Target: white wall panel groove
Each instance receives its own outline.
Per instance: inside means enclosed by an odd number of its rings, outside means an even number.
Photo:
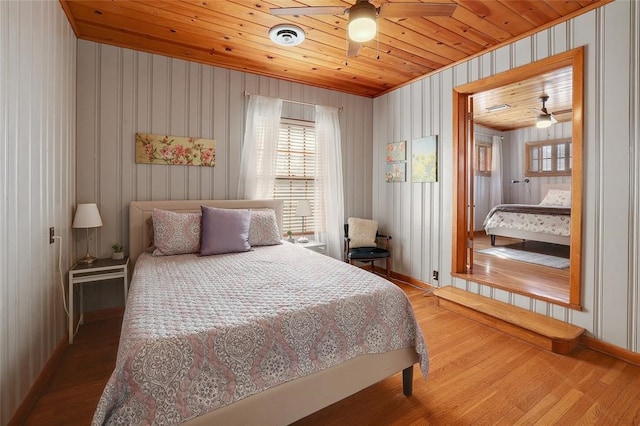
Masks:
[[[71,213],[75,200],[75,71],[76,39],[58,2],[27,2],[5,1],[0,4],[0,224],[0,424],[7,424],[56,347],[64,340],[66,319],[62,302],[63,293],[58,274],[58,252],[62,253],[62,263],[66,273],[71,261]],[[52,225],[63,240],[49,245],[48,230]]]
[[[640,165],[640,120],[637,119],[640,115],[640,8],[636,1],[631,5],[629,14],[632,24],[630,42],[630,67],[629,80],[630,92],[637,94],[630,101],[630,114],[632,124],[629,128],[631,177],[630,186],[630,239],[629,258],[628,262],[630,266],[628,280],[630,286],[628,307],[630,312],[628,333],[629,347],[634,348],[635,352],[640,352],[640,269],[637,265],[640,261],[640,213]]]
[[[373,216],[384,219],[394,231],[404,233],[393,237],[403,243],[403,262],[394,262],[394,270],[431,283],[429,265],[440,269],[440,285],[453,285],[585,327],[596,338],[639,353],[640,318],[638,312],[640,293],[638,250],[640,214],[639,202],[638,107],[638,5],[634,2],[618,1],[446,70],[410,84],[412,96],[409,103],[400,102],[405,87],[374,99],[374,137]],[[452,91],[455,86],[496,74],[579,46],[586,46],[584,151],[583,260],[583,311],[576,311],[451,277],[452,198],[455,190],[452,186]],[[439,182],[418,190],[412,183],[388,184],[383,179],[384,158],[375,152],[383,152],[386,144],[405,134],[396,132],[397,128],[420,129],[422,122],[439,122],[441,128],[421,130],[439,135]],[[566,134],[566,126],[556,126],[548,134],[534,129],[512,132],[504,137],[518,142],[558,138]],[[517,174],[521,174],[522,152],[511,149],[508,160]],[[397,214],[398,199],[406,207],[422,215],[422,221],[410,216]],[[440,83],[441,99],[434,99],[425,88]],[[527,193],[509,187],[510,196],[521,200]],[[424,247],[426,240],[438,241],[432,253]],[[426,197],[422,194],[430,189],[441,192],[437,197]],[[505,176],[505,179],[516,179],[522,176]],[[440,258],[434,264],[433,255]],[[432,216],[436,210],[441,216]]]
[[[340,114],[342,134],[346,207],[345,216],[371,217],[372,117],[373,103],[370,99],[215,67],[84,41],[78,41],[78,154],[77,158],[78,202],[97,202],[105,225],[97,231],[95,241],[91,241],[94,252],[103,257],[110,255],[112,242],[119,241],[128,244],[128,205],[131,200],[186,199],[230,199],[236,197],[247,98],[243,92],[345,108]],[[134,137],[136,132],[212,138],[216,140],[216,164],[214,168],[202,167],[135,164]],[[122,305],[122,296],[117,286],[96,283],[85,290],[85,307],[89,310]],[[284,102],[283,115],[313,121],[315,112],[313,107]],[[84,241],[80,236],[77,241],[79,251]]]

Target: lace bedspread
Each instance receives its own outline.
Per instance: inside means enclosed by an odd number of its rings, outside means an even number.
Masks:
[[[185,421],[285,382],[325,369],[362,354],[380,353],[405,347],[414,347],[419,356],[422,375],[426,377],[428,370],[428,357],[423,337],[408,299],[402,290],[376,275],[336,260],[290,244],[258,248],[249,252],[205,257],[194,255],[154,257],[144,253],[137,261],[125,313],[115,369],[99,402],[92,424],[173,424]]]

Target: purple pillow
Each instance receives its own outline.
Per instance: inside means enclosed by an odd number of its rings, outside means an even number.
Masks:
[[[203,206],[201,206],[202,214],[202,227],[200,255],[209,255],[249,251],[251,247],[248,240],[251,215],[250,211],[246,209],[225,209]]]

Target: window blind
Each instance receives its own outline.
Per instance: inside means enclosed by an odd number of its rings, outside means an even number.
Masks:
[[[283,224],[285,233],[290,230],[295,234],[303,233],[302,224],[302,218],[295,216],[298,201],[305,199],[310,202],[312,212],[314,212],[315,157],[316,153],[316,135],[313,123],[287,119],[282,119],[280,128],[277,157],[276,178],[274,190],[274,198],[283,200]],[[313,217],[305,217],[305,233],[313,233]]]

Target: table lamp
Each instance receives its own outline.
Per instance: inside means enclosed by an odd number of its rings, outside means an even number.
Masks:
[[[305,217],[311,216],[311,209],[310,204],[308,200],[301,200],[297,202],[296,215],[298,217],[302,217],[302,229],[303,235],[296,240],[300,243],[305,243],[309,242],[308,238],[304,235],[305,229]]]
[[[89,254],[88,229],[91,228],[101,227],[103,225],[96,203],[87,203],[85,204],[78,204],[72,226],[74,228],[86,228],[86,246],[87,250],[86,255],[78,260],[77,263],[82,264],[89,264],[95,262],[97,258]]]

